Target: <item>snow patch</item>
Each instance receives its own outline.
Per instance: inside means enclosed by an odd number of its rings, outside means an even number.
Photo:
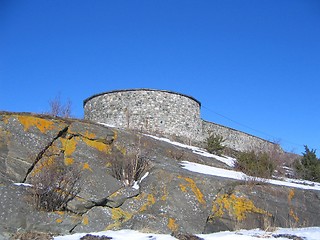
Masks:
[[[234,167],[236,160],[235,158],[224,156],[220,156],[213,154],[209,153],[205,150],[198,147],[188,145],[173,141],[170,140],[166,138],[153,136],[153,135],[144,134],[144,135],[160,141],[166,142],[179,147],[187,149],[192,150],[193,153],[203,156],[216,159],[217,160],[222,162],[231,167]]]
[[[232,232],[228,231],[209,234],[196,234],[205,240],[230,240],[234,239],[239,240],[254,240],[269,239],[286,240],[289,238],[279,238],[279,234],[288,234],[297,236],[301,237],[306,240],[320,240],[320,227],[311,227],[307,228],[298,228],[294,229],[290,228],[280,228],[273,232],[267,232],[259,229],[247,230],[241,230]],[[113,240],[173,240],[177,239],[167,234],[163,234],[143,233],[133,230],[125,230],[113,231],[106,231],[89,233],[96,236],[105,236],[112,237]],[[77,234],[54,237],[54,240],[78,240],[82,237],[88,233],[79,233]]]
[[[14,183],[14,185],[19,186],[29,187],[33,187],[33,185],[32,184],[24,183]]]
[[[302,181],[296,181],[292,179],[288,179],[286,178],[282,180],[266,179],[249,176],[241,172],[236,171],[232,170],[223,169],[210,166],[192,162],[184,161],[182,161],[181,164],[183,168],[190,171],[209,175],[216,176],[233,179],[238,180],[244,180],[252,178],[258,181],[259,181],[276,185],[284,186],[303,189],[320,190],[320,184],[315,182],[312,182],[308,181],[309,183],[308,185],[304,184],[302,184]]]

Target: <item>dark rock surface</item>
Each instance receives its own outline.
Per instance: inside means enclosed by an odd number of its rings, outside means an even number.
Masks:
[[[1,216],[0,229],[0,239],[5,239],[19,231],[34,231],[58,234],[128,228],[148,232],[186,234],[207,233],[226,230],[281,227],[319,226],[320,195],[319,191],[297,189],[266,184],[248,186],[245,182],[191,172],[181,168],[180,160],[195,162],[222,168],[231,168],[216,160],[195,154],[190,150],[178,147],[149,137],[136,132],[124,131],[85,121],[55,118],[39,115],[0,112],[0,211]],[[46,212],[35,209],[28,186],[15,186],[14,182],[32,183],[32,177],[42,170],[42,165],[61,160],[67,166],[79,169],[81,174],[80,183],[81,189],[76,198],[69,202],[65,211]],[[139,184],[139,188],[126,187],[111,175],[111,160],[127,158],[137,149],[150,160],[149,174]]]

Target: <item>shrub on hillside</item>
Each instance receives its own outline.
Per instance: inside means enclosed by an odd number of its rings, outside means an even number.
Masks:
[[[222,136],[214,134],[213,134],[209,136],[206,141],[206,150],[210,153],[214,154],[221,155],[225,147],[222,144],[225,140]]]
[[[140,179],[147,169],[149,165],[149,161],[146,157],[141,155],[142,154],[132,154],[131,156],[120,158],[116,158],[111,161],[111,172],[112,176],[119,180],[126,186],[133,186],[134,183]]]
[[[311,151],[306,145],[305,147],[305,153],[303,153],[303,155],[301,159],[296,160],[294,166],[298,175],[302,178],[307,180],[320,182],[320,159],[317,158],[316,154],[316,150],[312,149]]]
[[[249,151],[251,152],[246,152],[240,153],[237,159],[236,166],[237,169],[247,174],[247,175],[264,178],[270,178],[275,170],[276,166],[275,162],[270,158],[269,154],[265,153],[257,153],[253,151]]]
[[[38,172],[31,178],[31,182],[33,186],[31,189],[31,195],[34,203],[37,209],[48,211],[63,210],[65,209],[68,202],[70,201],[79,193],[80,189],[79,181],[80,177],[80,170],[76,168],[71,166],[67,166],[61,161],[53,161],[51,162],[44,163],[38,168]]]

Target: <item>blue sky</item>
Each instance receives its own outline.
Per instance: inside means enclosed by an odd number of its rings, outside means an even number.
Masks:
[[[303,152],[303,145],[307,144],[310,148],[319,149],[320,141],[319,119],[320,115],[320,1],[316,0],[165,0],[128,1],[85,0],[0,0],[0,110],[41,113],[49,110],[48,102],[60,94],[62,101],[71,100],[73,116],[83,118],[83,100],[94,94],[117,89],[140,88],[150,88],[176,91],[193,96],[202,103],[202,118],[240,130],[273,141],[279,141],[286,151]]]

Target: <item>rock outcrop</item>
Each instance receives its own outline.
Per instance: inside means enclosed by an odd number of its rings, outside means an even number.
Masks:
[[[100,231],[108,229],[116,229],[127,228],[145,231],[164,233],[180,232],[185,233],[205,233],[243,228],[257,228],[319,226],[320,192],[313,190],[305,190],[265,184],[249,185],[245,182],[191,172],[181,168],[180,160],[185,160],[222,168],[231,168],[223,163],[211,158],[198,155],[189,150],[154,139],[136,132],[128,132],[81,120],[53,118],[48,116],[29,114],[0,112],[0,213],[2,221],[0,223],[0,239],[7,239],[10,235],[20,231],[32,231],[49,232],[56,235],[68,233]],[[41,167],[60,160],[66,166],[80,169],[81,175],[80,180],[81,190],[73,200],[69,202],[64,211],[47,212],[36,209],[30,196],[32,177],[44,169]],[[135,149],[148,158],[150,162],[148,173],[136,188],[125,186],[111,174],[112,161],[128,158]],[[24,183],[19,185],[13,183]]]

